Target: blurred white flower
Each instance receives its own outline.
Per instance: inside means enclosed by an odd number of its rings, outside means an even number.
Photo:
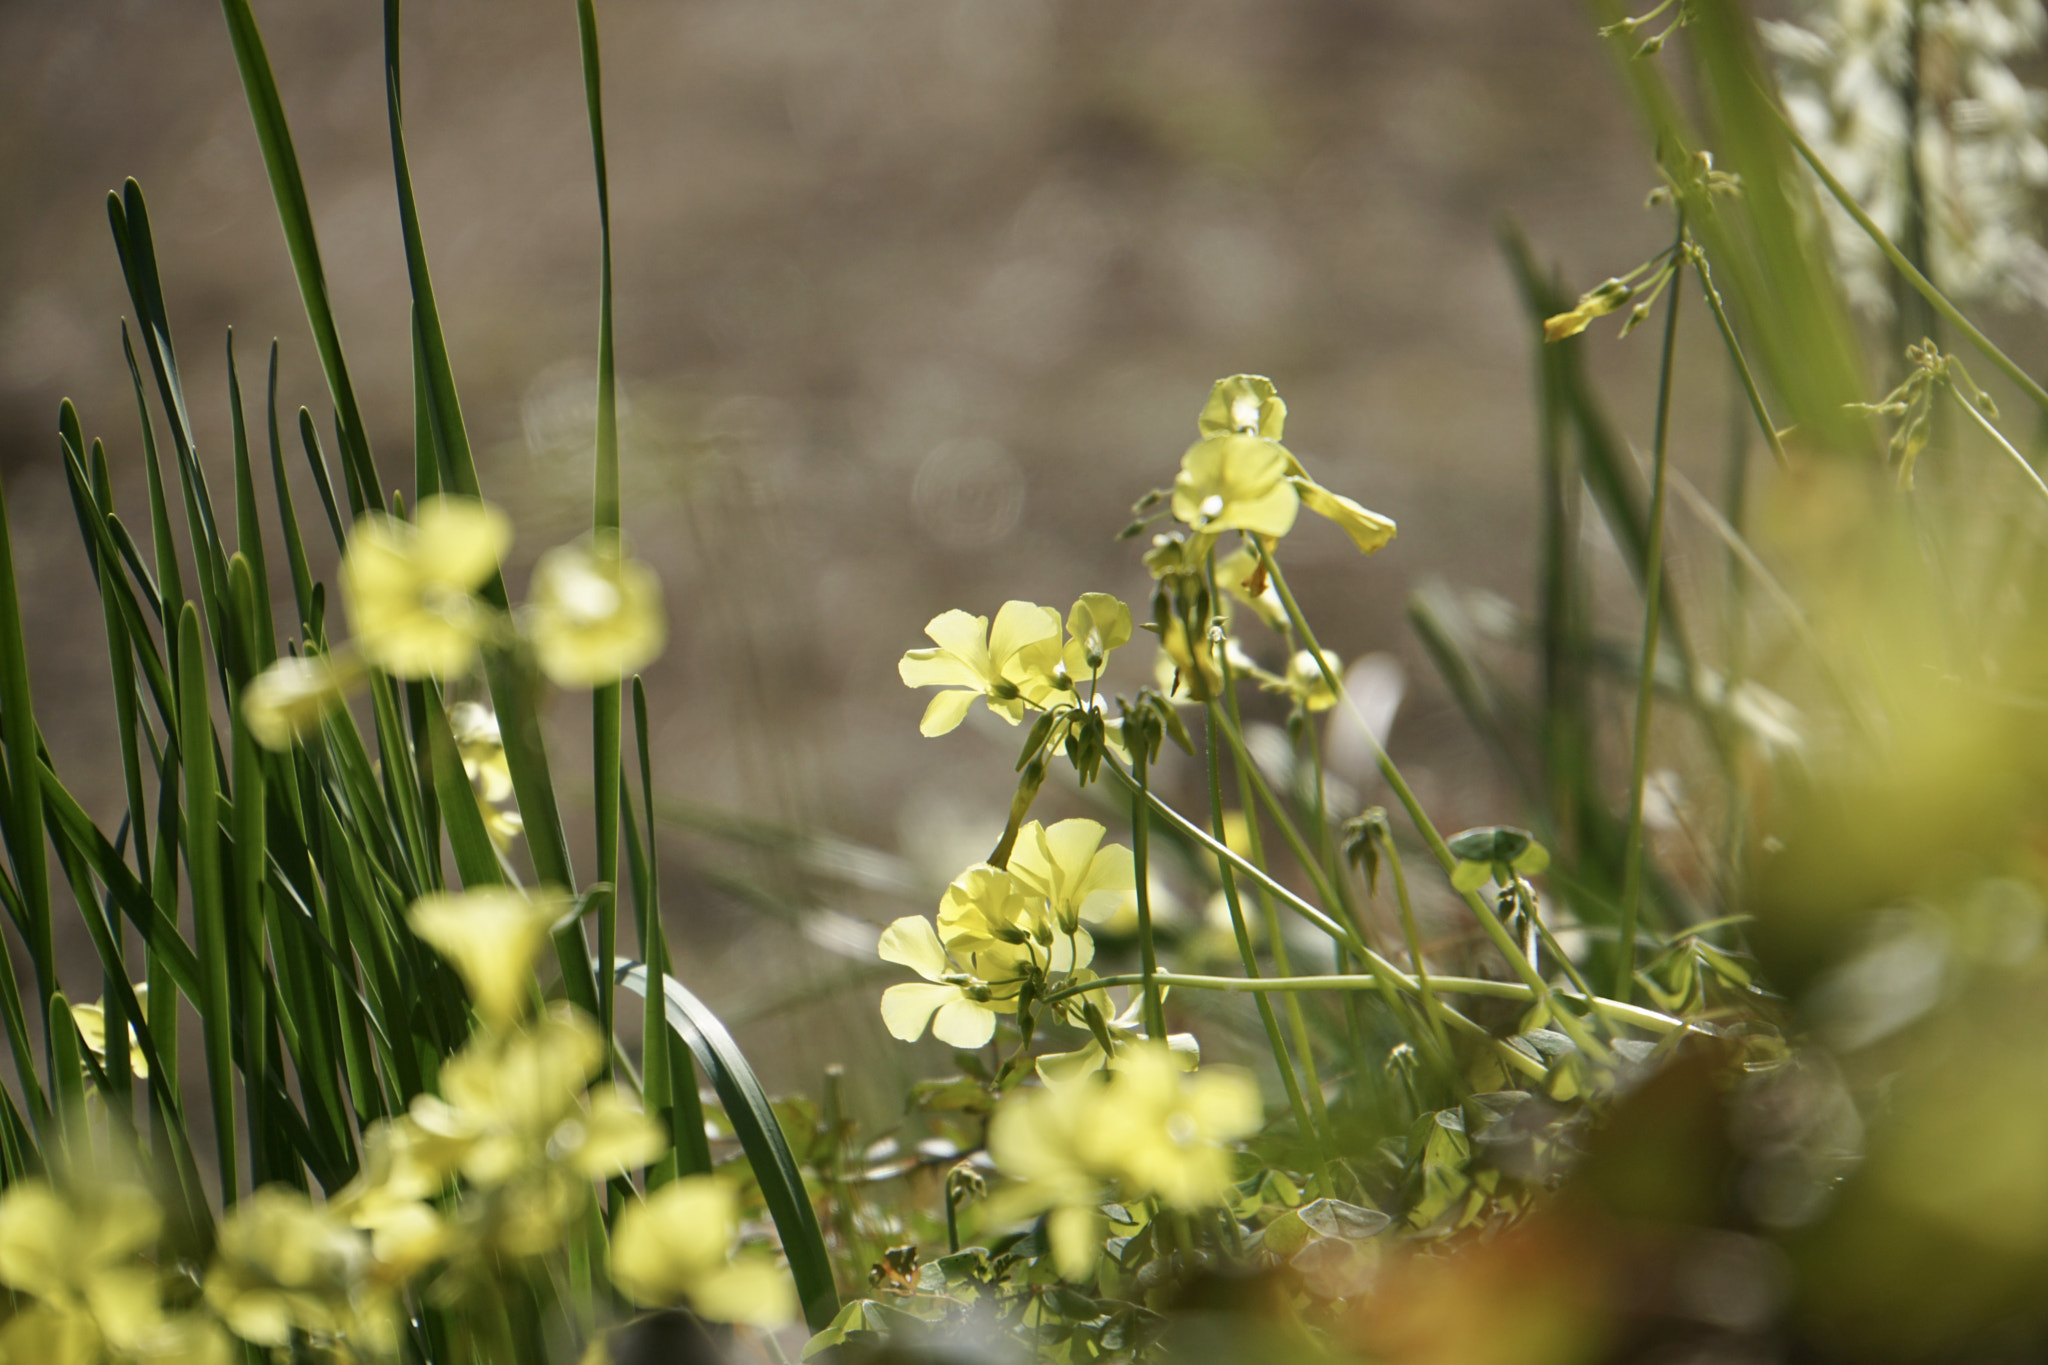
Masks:
[[[1799,131],[1882,229],[1896,240],[1904,235],[1917,172],[1929,275],[1951,297],[2002,303],[2048,302],[2048,254],[2039,241],[2034,196],[2048,181],[2048,96],[2024,85],[2008,63],[2037,49],[2048,24],[2041,0],[1804,0],[1800,23],[1763,22],[1764,39],[1779,60],[1786,107]],[[1873,314],[1887,315],[1892,306],[1887,263],[1853,220],[1829,200],[1830,230],[1852,303]]]

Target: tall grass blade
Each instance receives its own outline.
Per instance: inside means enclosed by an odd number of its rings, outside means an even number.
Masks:
[[[309,204],[282,103],[262,40],[248,0],[221,0],[245,93],[305,309],[336,412],[336,420],[342,436],[341,456],[361,482],[371,506],[381,511],[383,504],[367,432],[352,385],[333,313]]]
[[[776,1223],[808,1324],[814,1332],[824,1329],[838,1310],[838,1299],[829,1259],[807,1188],[765,1093],[747,1060],[715,1014],[671,976],[660,977],[666,1023],[687,1045],[713,1083]],[[637,995],[647,996],[649,978],[645,965],[621,959],[615,966],[618,982]]]

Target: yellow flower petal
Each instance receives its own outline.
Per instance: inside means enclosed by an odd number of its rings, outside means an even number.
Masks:
[[[1367,554],[1375,553],[1394,538],[1397,529],[1394,521],[1364,507],[1350,498],[1337,494],[1305,478],[1290,479],[1302,504],[1313,512],[1334,522],[1350,536],[1361,551]]]
[[[981,694],[977,691],[950,690],[935,693],[920,722],[920,733],[926,737],[938,737],[951,732],[963,722],[974,700]]]
[[[919,1041],[936,1011],[961,998],[957,987],[921,982],[893,985],[882,993],[880,1009],[886,1027],[893,1037],[906,1042]]]
[[[996,1023],[995,1013],[986,1005],[966,998],[956,991],[954,1000],[941,1006],[932,1017],[931,1027],[934,1038],[951,1046],[970,1051],[985,1046],[994,1034]]]

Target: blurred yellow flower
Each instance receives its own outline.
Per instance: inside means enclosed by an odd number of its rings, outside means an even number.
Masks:
[[[240,713],[253,738],[264,747],[276,751],[288,750],[302,736],[318,731],[324,715],[344,704],[347,690],[361,673],[351,656],[315,655],[280,658],[250,681],[240,695]]]
[[[340,585],[359,652],[373,664],[402,679],[461,675],[473,665],[479,643],[495,628],[494,612],[474,594],[496,571],[512,537],[509,523],[501,511],[474,499],[435,495],[421,500],[412,523],[372,513],[359,520],[350,536],[340,571]]]
[[[264,1346],[288,1346],[293,1330],[325,1335],[363,1330],[355,1300],[359,1278],[368,1258],[367,1240],[327,1207],[314,1204],[304,1193],[274,1184],[258,1190],[231,1209],[220,1227],[214,1261],[205,1278],[205,1301],[238,1337]]]
[[[456,893],[436,893],[414,902],[406,917],[414,932],[453,966],[464,982],[478,1015],[492,1028],[506,1028],[524,1012],[535,985],[535,964],[554,927],[570,909],[565,895],[544,887],[532,896],[511,887],[487,886]]]
[[[1210,536],[1233,529],[1270,536],[1284,536],[1294,525],[1300,502],[1295,486],[1287,479],[1293,459],[1277,442],[1254,436],[1227,434],[1203,438],[1186,451],[1172,489],[1172,515],[1198,532]]]
[[[497,1187],[555,1165],[586,1179],[611,1176],[654,1159],[665,1145],[662,1128],[610,1087],[585,1096],[585,1087],[601,1068],[605,1047],[594,1023],[571,1007],[561,1006],[528,1027],[506,1036],[479,1034],[441,1069],[441,1096],[417,1096],[410,1108],[412,1159],[444,1176],[458,1172],[479,1187]]]
[[[797,1306],[790,1278],[768,1261],[731,1259],[730,1251],[738,1230],[738,1207],[732,1191],[713,1176],[701,1175],[670,1181],[642,1203],[630,1204],[621,1214],[613,1232],[610,1269],[613,1281],[627,1298],[644,1307],[659,1308],[687,1302],[700,1316],[713,1320],[773,1328],[794,1319]]]
[[[15,1314],[0,1331],[0,1359],[96,1365],[105,1349],[126,1352],[143,1346],[164,1327],[156,1273],[140,1256],[157,1241],[163,1217],[156,1200],[140,1186],[117,1180],[79,1189],[66,1199],[41,1180],[27,1180],[0,1194],[0,1283],[38,1303]]]
[[[899,675],[907,687],[946,687],[932,699],[919,727],[927,738],[949,733],[961,723],[975,697],[984,696],[990,709],[1014,725],[1021,720],[1027,705],[1041,708],[1057,697],[1057,668],[1062,661],[1061,622],[1057,610],[1022,601],[1005,602],[993,622],[956,609],[934,618],[925,629],[938,648],[909,650],[899,662]]]
[[[1287,688],[1310,712],[1322,712],[1336,705],[1337,696],[1314,653],[1305,649],[1296,652],[1289,661],[1285,678]],[[1328,665],[1330,673],[1341,676],[1342,666],[1336,654],[1326,650],[1321,655]]]
[[[1099,1256],[1103,1230],[1100,1204],[1113,1194],[1127,1201],[1155,1197],[1170,1208],[1195,1209],[1225,1202],[1231,1193],[1234,1160],[1228,1144],[1257,1130],[1264,1116],[1255,1081],[1229,1069],[1186,1073],[1184,1060],[1165,1043],[1146,1041],[1120,1048],[1108,1070],[1063,1077],[1070,1082],[1017,1093],[1002,1103],[992,1119],[987,1146],[999,1169],[1020,1182],[991,1200],[990,1216],[1005,1219],[1045,1211],[1056,1267],[1070,1279],[1086,1276]]]
[[[475,702],[461,702],[449,708],[448,717],[452,734],[467,775],[483,801],[492,803],[505,801],[513,795],[513,786],[497,716],[490,708]]]
[[[659,581],[648,565],[627,557],[617,535],[603,535],[590,542],[561,546],[543,555],[533,571],[527,607],[529,637],[542,672],[559,687],[593,688],[615,683],[658,657],[665,645],[666,627]]]

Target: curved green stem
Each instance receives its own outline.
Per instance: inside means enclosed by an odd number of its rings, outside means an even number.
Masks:
[[[1162,986],[1193,990],[1213,990],[1239,993],[1352,991],[1378,989],[1371,975],[1246,978],[1159,972],[1155,978]],[[1644,1007],[1599,996],[1586,996],[1574,990],[1553,990],[1551,998],[1581,1004],[1611,1021],[1663,1035],[1695,1027],[1689,1021]],[[1534,993],[1521,983],[1480,978],[1432,975],[1432,988],[1439,993],[1534,1002]],[[1138,984],[1144,979],[1138,973],[1098,977],[1047,995],[1047,1004],[1080,992]],[[1439,1017],[1462,1032],[1485,1031],[1475,1021],[1438,1002]],[[1420,989],[1413,978],[1397,973],[1394,984],[1409,992]]]
[[[1652,484],[1642,570],[1645,602],[1633,738],[1627,831],[1625,836],[1620,942],[1616,970],[1615,994],[1625,1002],[1632,994],[1636,961],[1636,943],[1643,885],[1645,793],[1655,691],[1655,668],[1662,618],[1662,546],[1665,517],[1669,440],[1669,423],[1673,385],[1677,327],[1682,291],[1673,290],[1667,308],[1661,358],[1653,453]],[[1679,213],[1678,238],[1682,245],[1686,231],[1683,210]]]

